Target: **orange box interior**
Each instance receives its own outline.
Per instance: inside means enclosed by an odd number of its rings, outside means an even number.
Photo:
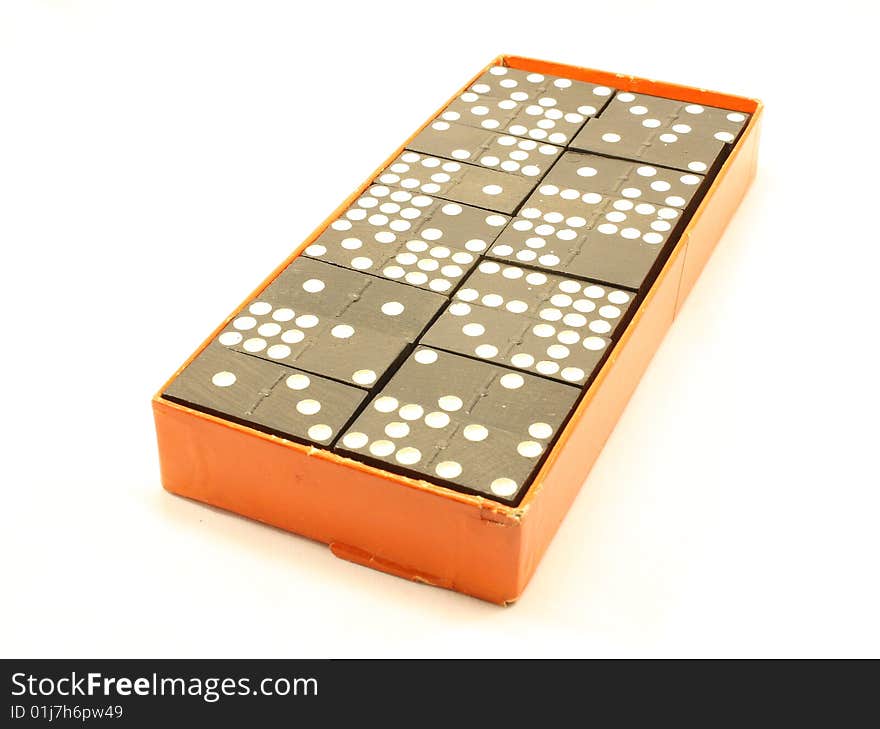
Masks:
[[[516,69],[552,74],[612,87],[750,113],[751,118],[634,315],[581,400],[519,505],[514,507],[382,470],[321,449],[286,440],[162,399],[167,382],[152,401],[159,448],[162,484],[168,490],[328,544],[336,556],[399,576],[459,591],[497,604],[509,604],[521,594],[621,414],[642,375],[755,175],[763,106],[758,100],[619,74],[513,56],[499,56],[470,80],[452,98],[465,91],[484,70],[499,63]],[[255,297],[375,180],[376,176],[406,148],[406,140],[241,305]],[[174,378],[232,320],[232,313],[176,372]]]

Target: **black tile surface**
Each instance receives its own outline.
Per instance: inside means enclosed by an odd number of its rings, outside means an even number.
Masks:
[[[733,143],[749,119],[750,115],[726,109],[632,92],[618,92],[612,99],[601,115],[603,119],[628,123],[635,119],[643,126],[645,120],[660,120],[660,126],[652,124],[652,128],[667,129],[677,134],[711,137],[726,144]],[[676,129],[674,125],[682,125],[682,129]]]
[[[734,141],[749,117],[739,112],[629,92],[618,92],[599,117],[590,120],[577,135],[570,146],[575,149],[630,159],[703,174],[711,169],[728,144]]]
[[[485,260],[468,278],[456,294],[456,300],[446,309],[421,340],[423,344],[533,372],[565,382],[583,385],[603,357],[612,337],[634,298],[633,293],[588,282]]]
[[[353,415],[367,395],[363,390],[232,350],[213,342],[190,363],[165,391],[165,396],[178,402],[283,436],[326,447]]]
[[[297,259],[235,317],[217,339],[219,343],[250,354],[365,387],[373,385],[425,328],[446,299],[438,294],[307,258]]]
[[[334,222],[304,251],[304,255],[441,293],[449,291],[477,262],[479,254],[485,252],[508,221],[508,216],[398,188],[374,184]]]
[[[418,153],[466,162],[493,169],[530,178],[540,178],[558,158],[563,148],[544,142],[520,138],[507,134],[500,134],[479,128],[442,120],[436,120],[417,135],[406,147]]]
[[[489,256],[514,263],[519,263],[637,290],[642,286],[681,214],[679,209],[582,191],[590,185],[585,177],[585,184],[577,188],[543,183],[527,201],[514,219],[502,232],[489,252]]]
[[[515,502],[539,464],[546,447],[573,406],[579,392],[575,387],[420,346],[365,408],[338,443],[336,448],[350,457],[381,462],[393,470],[458,487],[506,502]]]
[[[563,190],[577,190],[580,194],[595,193],[606,196],[623,198],[637,202],[644,202],[681,209],[685,209],[701,186],[705,177],[690,172],[586,153],[566,152],[560,158],[549,173],[542,181],[542,185],[553,184]]]
[[[472,164],[439,158],[407,150],[379,175],[377,182],[384,185],[395,186],[456,202],[471,205],[506,214],[512,213],[531,192],[536,183],[534,179]]]
[[[600,111],[613,93],[613,88],[542,74],[526,72],[497,65],[484,73],[468,90],[453,101],[441,115],[440,119],[559,145],[567,145],[586,120]]]

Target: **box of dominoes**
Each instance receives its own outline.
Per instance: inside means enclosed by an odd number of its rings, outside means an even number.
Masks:
[[[754,99],[513,56],[500,56],[473,78],[345,200],[335,212],[219,326],[152,399],[165,489],[327,543],[335,555],[373,568],[504,604],[519,597],[654,353],[755,175],[762,105]]]

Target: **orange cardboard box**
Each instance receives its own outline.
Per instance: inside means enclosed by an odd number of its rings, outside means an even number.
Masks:
[[[500,56],[490,64],[549,74],[748,113],[752,116],[649,290],[574,412],[519,505],[514,507],[381,470],[327,451],[282,439],[169,401],[157,393],[152,402],[157,431],[163,486],[170,492],[211,504],[328,544],[334,555],[405,578],[452,589],[503,605],[516,600],[525,587],[658,346],[696,280],[755,175],[763,105],[757,100],[618,74],[512,56]],[[247,299],[257,295],[346,208],[406,146],[408,139]],[[183,369],[232,318],[231,314],[178,371]]]

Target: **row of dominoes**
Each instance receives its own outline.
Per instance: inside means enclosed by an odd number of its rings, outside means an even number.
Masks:
[[[741,113],[615,90],[605,86],[495,66],[486,72],[407,144],[406,149],[257,297],[236,314],[222,332],[167,388],[168,398],[283,437],[307,442],[380,467],[514,504],[520,498],[545,453],[619,333],[705,185],[748,119]]]

